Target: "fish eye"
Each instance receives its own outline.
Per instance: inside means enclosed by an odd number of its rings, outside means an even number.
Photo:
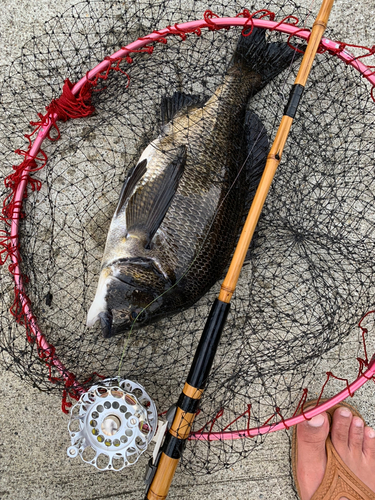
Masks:
[[[144,311],[140,310],[133,310],[132,312],[131,310],[130,316],[133,321],[136,320],[139,322],[139,321],[143,321],[146,317],[146,313]]]

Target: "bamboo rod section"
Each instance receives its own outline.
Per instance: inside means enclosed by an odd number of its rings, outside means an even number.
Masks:
[[[282,119],[272,147],[268,156],[266,165],[243,229],[228,271],[221,288],[219,299],[224,302],[229,303],[236,287],[241,270],[257,224],[267,195],[278,166],[280,162],[286,141],[293,121],[293,117],[283,115]],[[305,86],[309,74],[321,39],[327,24],[329,16],[334,0],[324,0],[313,26],[306,51],[302,60],[300,68],[295,81],[295,85]]]

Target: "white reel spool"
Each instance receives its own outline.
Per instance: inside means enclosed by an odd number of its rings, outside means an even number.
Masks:
[[[142,453],[146,450],[156,431],[158,424],[156,406],[141,385],[129,380],[107,379],[98,384],[93,386],[85,393],[81,397],[77,404],[72,408],[70,420],[68,426],[72,444],[67,451],[68,456],[72,458],[80,455],[83,461],[93,465],[100,470],[121,470],[125,467],[136,463]]]

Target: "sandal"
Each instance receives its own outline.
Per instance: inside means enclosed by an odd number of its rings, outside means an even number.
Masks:
[[[326,441],[327,464],[324,476],[322,482],[310,500],[338,500],[342,497],[346,497],[350,500],[375,500],[375,493],[368,488],[344,463],[336,451],[333,445],[329,435]],[[294,426],[292,438],[292,470],[294,481],[299,497],[301,498],[299,485],[297,478],[297,439],[296,426]],[[354,416],[362,417],[357,410],[347,403],[343,402],[334,406],[326,412],[331,423],[334,411],[339,407],[345,407],[349,409]],[[317,404],[317,400],[309,402],[304,410]]]

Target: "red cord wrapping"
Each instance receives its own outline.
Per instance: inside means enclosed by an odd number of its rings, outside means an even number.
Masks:
[[[371,310],[364,315],[359,322],[358,326],[361,330],[361,334],[364,352],[364,359],[358,357],[359,368],[357,378],[362,375],[369,366],[371,360],[368,359],[366,341],[366,337],[368,330],[362,326],[362,322],[371,314],[375,314],[375,310]],[[344,382],[351,398],[354,394],[350,392],[350,385],[348,379],[336,376],[331,372],[326,372],[326,378],[314,407],[314,408],[319,405],[326,387],[330,380],[330,378]],[[209,427],[208,434],[208,440],[210,440],[210,436],[213,432],[213,428],[215,424],[224,414],[224,409],[221,409],[214,418],[205,423],[200,429],[194,432],[195,435],[202,433]],[[233,424],[246,415],[248,415],[247,428],[243,430],[244,434],[244,437],[249,435],[251,410],[251,404],[247,404],[247,410],[234,419],[221,430],[223,433],[229,429]],[[305,420],[309,420],[305,415],[304,409],[308,396],[308,389],[304,388],[299,402],[292,416],[294,418],[299,412],[304,416]],[[263,422],[262,426],[266,426],[268,424],[278,415],[283,423],[286,430],[290,427],[286,424],[285,419],[277,406],[274,412],[267,420]],[[367,377],[367,378],[375,383],[375,376]]]
[[[16,193],[21,183],[26,182],[26,186],[23,195],[23,199],[28,198],[28,186],[33,191],[39,191],[41,187],[41,182],[33,178],[31,174],[43,168],[47,161],[47,156],[41,148],[37,156],[33,157],[30,153],[32,146],[32,139],[42,127],[51,122],[57,133],[57,137],[53,139],[48,135],[49,140],[56,140],[60,138],[60,132],[56,122],[71,119],[86,117],[94,113],[94,108],[91,104],[92,85],[89,81],[83,86],[77,97],[72,94],[73,84],[67,79],[64,84],[62,94],[58,99],[54,99],[50,105],[46,107],[47,113],[43,115],[39,114],[39,122],[29,122],[34,128],[33,132],[25,135],[28,141],[28,151],[16,150],[15,153],[25,157],[22,163],[13,167],[14,172],[5,178],[4,183],[6,188],[10,189],[10,193],[4,200],[0,218],[9,228],[13,220],[26,217],[22,210],[22,202],[15,202]],[[26,314],[26,309],[32,310],[30,300],[20,287],[15,286],[14,291],[15,297],[10,310],[16,321],[25,327],[27,340],[31,344],[37,344],[38,357],[43,360],[48,369],[48,378],[50,382],[55,383],[63,381],[61,377],[55,377],[51,374],[57,359],[55,347],[49,344],[43,334],[36,338],[33,328],[37,322],[35,317],[30,313]],[[8,269],[13,276],[20,275],[17,269],[21,261],[19,249],[18,237],[10,237],[9,229],[1,230],[0,249],[0,264],[4,264],[9,259],[13,260]],[[76,376],[67,371],[64,375],[64,388],[62,402],[62,409],[64,413],[68,413],[68,409],[72,404],[66,401],[68,395],[72,398],[78,400],[82,391],[76,388]],[[23,285],[29,281],[26,275],[21,275]]]

